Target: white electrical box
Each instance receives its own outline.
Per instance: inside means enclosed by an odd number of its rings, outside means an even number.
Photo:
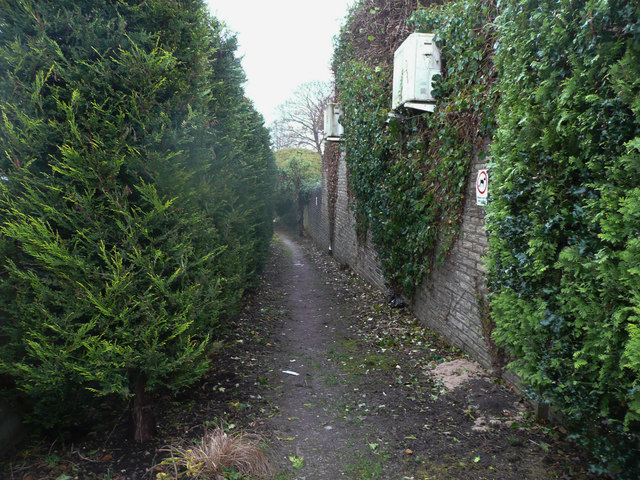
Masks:
[[[340,105],[333,103],[329,103],[325,109],[324,126],[325,136],[325,140],[330,141],[339,141],[344,132],[343,128],[339,121],[342,111]]]
[[[441,74],[441,66],[440,53],[434,42],[434,34],[418,33],[413,33],[406,39],[396,51],[394,55],[393,86],[392,109],[394,110],[401,106],[421,110],[433,112],[435,108],[435,99],[433,95],[433,76]]]

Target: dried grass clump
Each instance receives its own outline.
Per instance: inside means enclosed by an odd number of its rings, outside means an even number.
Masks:
[[[243,477],[254,478],[262,478],[273,474],[272,468],[266,456],[259,446],[262,440],[260,436],[247,433],[227,434],[219,427],[210,432],[205,432],[201,445],[193,445],[188,448],[170,448],[171,457],[163,461],[163,465],[169,465],[173,467],[173,472],[167,472],[158,475],[157,479],[166,479],[191,478],[221,480],[225,478],[224,471],[233,469]]]

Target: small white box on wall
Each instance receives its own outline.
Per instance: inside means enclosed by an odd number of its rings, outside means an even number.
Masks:
[[[434,41],[434,34],[420,33],[413,33],[406,39],[396,51],[394,55],[392,110],[402,106],[432,112],[435,108],[435,99],[433,95],[433,76],[441,74],[441,64],[440,53]]]
[[[324,122],[325,140],[330,141],[340,141],[341,137],[344,133],[344,129],[339,120],[342,113],[341,107],[337,104],[331,103],[325,108],[324,117]]]

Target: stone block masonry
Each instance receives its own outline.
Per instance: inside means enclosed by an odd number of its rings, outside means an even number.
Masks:
[[[420,320],[443,335],[447,340],[470,355],[485,367],[491,367],[494,360],[487,340],[489,333],[482,317],[483,313],[480,307],[486,295],[485,272],[482,256],[488,251],[488,240],[484,229],[485,223],[485,207],[476,205],[476,177],[478,171],[485,168],[485,164],[478,159],[474,159],[467,184],[462,222],[460,234],[443,265],[439,268],[435,268],[416,293],[413,305],[413,311]]]
[[[305,205],[303,213],[303,222],[305,231],[313,238],[316,245],[324,251],[329,251],[331,245],[328,208],[328,195],[326,189],[326,173],[323,168],[322,175],[322,183],[311,192],[308,203]]]
[[[417,291],[411,305],[411,309],[420,321],[439,333],[453,345],[461,349],[487,368],[494,366],[495,361],[488,340],[489,332],[484,320],[481,305],[486,294],[484,263],[481,258],[487,251],[488,243],[484,228],[485,207],[477,206],[475,193],[477,171],[486,167],[477,157],[473,162],[468,181],[460,235],[443,265],[433,270],[430,276]],[[324,171],[322,185],[313,193],[305,210],[305,227],[318,246],[323,249],[331,250],[336,261],[349,266],[363,278],[381,290],[386,292],[386,284],[377,254],[369,238],[363,243],[358,240],[348,190],[347,169],[345,161],[341,158],[338,165],[337,197],[335,203],[335,226],[332,239],[329,226],[328,195]]]
[[[345,161],[341,157],[338,167],[338,182],[335,217],[335,229],[333,247],[333,256],[339,263],[348,265],[363,278],[373,285],[384,291],[385,287],[385,281],[377,254],[369,237],[364,243],[359,242],[357,236],[355,218],[351,209],[351,201],[348,190],[347,169]]]

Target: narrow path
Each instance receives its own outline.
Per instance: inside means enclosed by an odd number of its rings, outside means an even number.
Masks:
[[[346,419],[339,416],[336,410],[348,395],[345,384],[342,380],[345,375],[328,357],[343,336],[342,322],[351,312],[326,294],[330,282],[321,278],[309,258],[305,257],[300,248],[287,234],[280,232],[279,237],[288,251],[289,263],[282,266],[280,273],[284,289],[284,301],[288,314],[288,322],[282,332],[278,350],[273,358],[273,365],[276,369],[273,381],[278,387],[273,398],[279,412],[269,423],[280,442],[279,458],[287,461],[285,465],[299,471],[299,476],[309,479],[319,478],[339,478],[345,469],[337,460],[338,452],[343,452],[359,441],[358,432],[350,429]]]
[[[480,377],[450,391],[429,376],[427,363],[438,364],[460,356],[416,322],[409,312],[391,309],[381,295],[351,272],[340,270],[332,260],[292,234],[278,232],[272,259],[264,276],[265,282],[256,296],[255,319],[265,327],[262,349],[251,358],[252,371],[244,376],[257,387],[257,395],[252,397],[252,423],[268,440],[269,453],[279,472],[274,480],[374,480],[521,479],[589,478],[573,447],[552,437],[558,432],[531,422],[514,392],[487,377]]]

